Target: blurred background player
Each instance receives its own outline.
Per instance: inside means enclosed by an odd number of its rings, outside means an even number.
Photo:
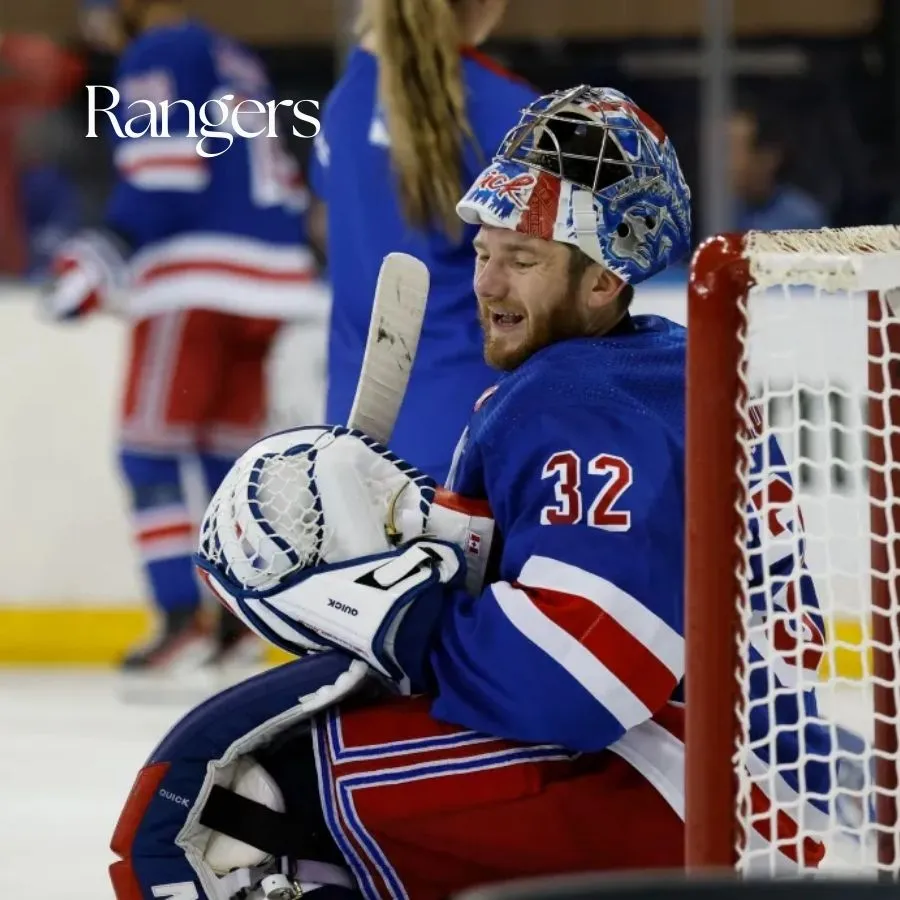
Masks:
[[[326,254],[333,291],[326,421],[346,422],[360,369],[379,266],[386,253],[403,250],[425,261],[431,273],[431,293],[417,358],[392,441],[393,450],[441,482],[449,470],[452,447],[475,400],[494,380],[484,361],[472,287],[473,229],[459,223],[454,207],[462,188],[472,180],[537,93],[473,49],[486,40],[503,15],[507,0],[367,0],[362,5],[359,45],[352,50],[341,78],[327,100],[311,166],[310,188],[317,199],[310,214],[310,233]]]
[[[735,226],[738,231],[821,228],[829,224],[826,210],[819,200],[785,178],[789,152],[785,125],[778,121],[775,111],[759,102],[744,102],[735,108],[728,123],[731,174],[735,200]]]
[[[221,663],[235,657],[246,633],[230,615],[222,615],[215,635],[210,635],[191,558],[196,542],[197,526],[187,476],[193,472],[199,494],[209,496],[239,454],[264,428],[267,404],[265,365],[282,319],[303,315],[305,306],[320,302],[321,292],[308,290],[316,275],[312,258],[304,243],[303,211],[307,200],[297,166],[276,137],[240,138],[212,160],[197,154],[197,137],[189,136],[189,106],[176,103],[169,111],[169,137],[117,137],[101,114],[113,143],[116,178],[102,230],[80,233],[62,247],[55,262],[58,278],[44,302],[53,316],[67,320],[95,309],[121,311],[132,319],[120,436],[120,468],[130,488],[135,538],[161,622],[159,634],[124,658],[124,669],[142,671],[213,660]],[[124,0],[118,9],[93,9],[92,37],[123,48],[114,84],[122,99],[114,111],[123,126],[131,102],[188,100],[195,110],[211,97],[270,100],[272,93],[266,72],[256,57],[233,41],[192,20],[179,0]],[[206,151],[217,152],[226,146],[221,137],[211,146],[207,138]],[[258,117],[243,128],[258,130]],[[105,94],[97,105],[110,104]]]

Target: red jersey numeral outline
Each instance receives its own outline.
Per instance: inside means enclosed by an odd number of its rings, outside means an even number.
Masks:
[[[585,465],[579,455],[572,450],[564,450],[553,454],[544,464],[541,476],[542,480],[555,478],[554,488],[555,504],[546,506],[541,510],[540,521],[542,525],[573,525],[585,521],[588,526],[616,532],[628,531],[631,526],[631,511],[616,506],[625,492],[632,486],[634,479],[633,467],[624,459],[614,454],[601,453],[594,457]],[[589,476],[610,476],[600,488],[596,496],[588,507],[586,517],[584,512],[583,473]]]

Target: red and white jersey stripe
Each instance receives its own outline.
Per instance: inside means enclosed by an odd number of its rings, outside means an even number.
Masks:
[[[132,287],[127,308],[132,317],[141,318],[180,308],[200,308],[254,316],[322,320],[328,315],[329,294],[325,284],[320,281],[311,252],[302,245],[276,245],[241,236],[212,233],[180,235],[153,244],[136,254],[131,261]]]
[[[641,723],[670,695],[684,674],[684,639],[648,607],[606,579],[574,565],[543,556],[532,556],[527,560],[518,579],[511,585],[501,581],[491,587],[499,607],[515,628],[560,665],[579,685],[609,709],[625,730]]]
[[[197,139],[184,135],[165,137],[148,137],[124,141],[117,145],[114,152],[114,162],[120,178],[136,188],[152,191],[201,192],[209,186],[211,175],[206,159],[197,153]]]

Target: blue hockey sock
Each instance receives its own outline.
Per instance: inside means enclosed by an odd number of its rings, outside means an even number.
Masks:
[[[192,519],[186,500],[181,477],[181,460],[176,457],[162,457],[126,450],[120,453],[122,471],[131,489],[132,512],[135,538],[155,605],[165,611],[199,608],[200,591],[192,559],[197,542],[197,524]]]
[[[199,457],[206,488],[210,497],[217,489],[234,464],[236,458],[225,456],[216,455],[209,453],[201,453]]]

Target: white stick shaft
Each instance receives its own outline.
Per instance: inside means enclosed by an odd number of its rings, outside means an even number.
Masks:
[[[389,443],[406,390],[415,358],[426,307],[430,281],[428,269],[421,261],[407,254],[393,253],[385,257],[378,279],[363,362],[348,422],[349,426],[360,430],[381,443]]]

